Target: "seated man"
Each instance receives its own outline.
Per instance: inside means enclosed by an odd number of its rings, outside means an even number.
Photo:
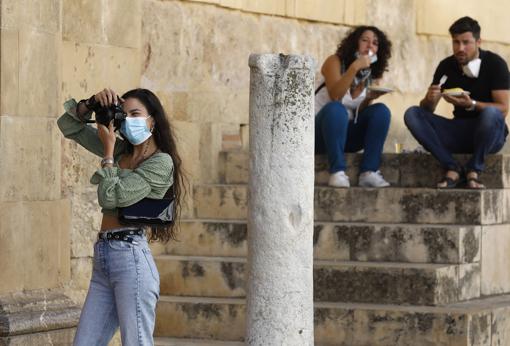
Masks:
[[[477,21],[469,17],[463,17],[454,22],[449,29],[452,39],[453,55],[442,60],[436,69],[432,83],[420,105],[409,108],[405,113],[404,118],[405,123],[417,141],[438,160],[446,172],[443,180],[438,183],[437,188],[453,188],[457,186],[465,170],[467,187],[474,189],[485,188],[478,177],[484,168],[484,161],[487,153],[496,153],[503,147],[508,132],[505,122],[508,106],[509,73],[506,62],[498,55],[492,52],[480,49],[480,27]],[[433,113],[441,97],[454,106],[453,119],[448,119]],[[451,153],[466,153],[473,154],[464,169],[454,159]]]

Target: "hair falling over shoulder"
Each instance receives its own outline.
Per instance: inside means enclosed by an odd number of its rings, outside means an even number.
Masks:
[[[383,74],[388,68],[389,59],[391,58],[391,54],[392,44],[384,32],[374,26],[366,26],[362,25],[354,28],[349,31],[340,43],[337,48],[336,54],[346,69],[355,59],[355,54],[358,48],[358,42],[363,33],[368,30],[373,32],[378,38],[379,45],[377,54],[378,58],[377,62],[372,65],[372,77],[376,79],[381,78]]]
[[[148,236],[149,241],[158,241],[167,242],[170,240],[175,240],[179,229],[179,223],[182,207],[182,203],[187,191],[187,179],[182,166],[182,161],[177,149],[175,134],[174,129],[169,121],[162,105],[158,98],[154,93],[147,89],[138,88],[129,91],[122,95],[123,99],[132,98],[136,98],[144,105],[149,113],[155,121],[153,136],[158,148],[171,156],[173,163],[173,185],[168,191],[165,197],[170,197],[173,195],[175,199],[174,221],[171,225],[159,226],[150,226],[150,233]]]

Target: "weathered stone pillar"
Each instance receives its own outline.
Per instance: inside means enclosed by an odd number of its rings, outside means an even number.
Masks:
[[[250,164],[248,230],[248,283],[246,344],[251,345],[313,345],[313,203],[314,181],[314,123],[313,110],[314,60],[306,56],[264,54],[250,56],[249,65],[251,69],[250,87]]]

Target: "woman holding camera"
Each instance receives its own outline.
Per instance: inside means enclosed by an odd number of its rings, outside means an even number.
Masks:
[[[105,89],[89,99],[80,101],[69,100],[64,104],[66,113],[58,119],[58,125],[65,137],[73,140],[91,152],[102,158],[100,166],[91,178],[91,183],[97,185],[98,199],[103,215],[101,229],[94,247],[93,271],[89,289],[81,315],[73,345],[107,345],[119,326],[123,345],[153,345],[153,335],[156,303],[159,297],[159,275],[148,245],[148,240],[167,241],[174,238],[176,224],[146,227],[142,226],[126,226],[119,221],[118,208],[131,206],[145,198],[158,199],[174,196],[175,212],[179,211],[183,179],[180,158],[177,151],[174,135],[161,103],[151,91],[144,89],[136,89],[126,92],[120,99],[112,89]],[[119,114],[125,113],[125,120],[120,122],[120,139],[116,134],[113,120],[106,126],[98,123],[96,128],[85,123],[91,118],[92,110],[104,110],[110,108]]]
[[[315,100],[316,117],[315,122],[315,151],[319,154],[326,153],[328,157],[330,174],[329,185],[336,187],[350,187],[349,177],[344,173],[347,167],[344,153],[364,150],[360,168],[359,185],[366,187],[385,187],[390,185],[384,179],[379,171],[380,161],[384,144],[388,131],[391,117],[389,109],[382,103],[372,104],[372,101],[381,95],[380,91],[370,90],[370,85],[378,83],[388,65],[388,61],[391,56],[391,43],[383,32],[372,26],[360,26],[351,30],[339,45],[335,54],[328,57],[323,64],[321,70],[323,82],[316,91]]]

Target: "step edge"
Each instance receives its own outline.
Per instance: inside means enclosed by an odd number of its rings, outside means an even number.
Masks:
[[[466,263],[431,263],[409,262],[384,262],[362,261],[350,261],[334,260],[314,259],[314,268],[335,267],[345,267],[350,268],[355,267],[370,268],[393,269],[398,269],[439,270],[452,267],[469,266],[478,264],[478,262]],[[231,256],[193,256],[181,255],[161,254],[159,255],[153,255],[155,259],[172,261],[193,262],[224,263],[238,263],[247,264],[249,260],[245,257]]]
[[[503,308],[510,308],[510,294],[505,295],[487,296],[470,300],[449,304],[437,306],[421,305],[376,304],[371,303],[329,302],[314,302],[314,308],[360,309],[361,310],[380,310],[400,312],[440,313],[476,313],[495,310]],[[224,298],[206,297],[186,296],[186,297],[166,295],[162,295],[159,301],[173,303],[198,303],[209,304],[220,303],[232,305],[246,305],[246,299],[238,298]]]
[[[334,221],[316,220],[313,225],[331,225],[354,226],[370,226],[375,227],[379,226],[384,227],[399,227],[404,226],[416,228],[428,227],[431,228],[457,228],[461,229],[472,228],[479,228],[485,226],[510,224],[510,222],[506,223],[484,224],[483,225],[477,224],[450,224],[406,223],[393,223],[371,222],[365,222],[355,221],[351,222],[347,221]],[[196,218],[192,219],[180,219],[180,224],[184,223],[188,224],[195,223],[205,223],[220,224],[224,223],[231,224],[248,224],[248,219],[228,219]]]
[[[502,192],[510,188],[496,188],[474,189],[460,188],[444,189],[440,189],[433,187],[413,187],[391,186],[382,188],[353,186],[347,188],[333,187],[325,185],[318,185],[314,184],[315,190],[338,190],[342,191],[346,190],[365,190],[369,191],[378,190],[414,190],[422,192],[427,191],[435,192],[439,193],[458,192],[465,194],[471,194],[480,195],[494,191]],[[225,187],[238,188],[248,188],[249,183],[206,183],[200,184],[201,183],[194,185],[194,193],[197,189],[208,188],[221,188]]]

